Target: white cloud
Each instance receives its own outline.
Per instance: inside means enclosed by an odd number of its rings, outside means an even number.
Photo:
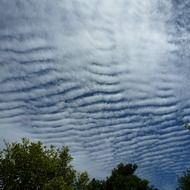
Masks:
[[[184,10],[177,9],[173,12],[174,6],[170,0],[148,0],[144,1],[138,0],[99,0],[64,0],[20,1],[10,2],[2,0],[0,6],[0,61],[0,140],[5,139],[17,140],[21,137],[26,136],[41,140],[48,144],[53,143],[57,145],[66,144],[70,146],[73,154],[76,159],[75,163],[78,168],[90,171],[92,176],[104,176],[119,162],[137,162],[141,168],[141,174],[146,171],[150,173],[149,178],[154,180],[165,171],[167,176],[185,168],[181,166],[182,160],[177,159],[183,152],[183,160],[185,167],[189,164],[189,133],[181,127],[181,123],[190,119],[189,115],[190,107],[188,86],[189,82],[188,48],[189,33],[185,28],[180,36],[177,32],[177,24],[174,24],[178,14]],[[157,174],[151,171],[158,165],[163,167],[163,171]],[[161,184],[161,180],[156,180],[157,185]]]

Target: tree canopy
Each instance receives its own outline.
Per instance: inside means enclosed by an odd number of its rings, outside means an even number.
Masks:
[[[96,181],[95,179],[91,181],[90,185],[95,187],[94,188],[94,189],[99,190],[156,190],[154,187],[150,186],[148,181],[140,178],[134,174],[137,168],[137,165],[135,164],[126,164],[120,163],[117,167],[112,170],[112,172],[111,176],[106,179],[106,181]]]
[[[12,189],[17,190],[23,189],[28,190],[45,189],[49,189],[49,187],[52,187],[55,182],[59,181],[59,188],[53,188],[56,189],[61,189],[62,186],[72,186],[75,181],[75,171],[70,163],[72,159],[69,153],[69,149],[66,147],[62,147],[61,149],[57,149],[54,147],[47,148],[43,146],[41,142],[34,143],[27,140],[23,138],[22,143],[14,143],[10,144],[6,143],[6,147],[0,154],[0,178],[3,183],[3,189]]]
[[[138,166],[134,164],[119,164],[116,168],[112,170],[111,176],[110,176],[105,180],[98,180],[94,179],[90,180],[87,172],[80,173],[75,170],[71,164],[72,158],[69,152],[68,147],[56,148],[53,145],[48,148],[40,142],[35,143],[30,141],[26,139],[22,139],[21,143],[11,143],[13,144],[6,143],[4,149],[0,153],[0,181],[1,187],[5,190],[157,190],[150,186],[148,181],[140,178],[134,174]]]
[[[190,169],[188,169],[188,170],[184,172],[184,173],[180,178],[179,176],[178,183],[179,181],[179,185],[178,189],[181,190],[190,190]]]

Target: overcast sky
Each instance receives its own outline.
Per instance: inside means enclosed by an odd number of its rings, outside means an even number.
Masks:
[[[147,178],[156,186],[163,190],[175,190],[177,176],[190,166],[190,132],[182,126],[190,121],[190,77],[189,73],[190,69],[190,0],[184,0],[84,0],[11,0],[0,0],[0,139],[2,148],[2,140],[6,139],[11,141],[20,139],[20,137],[29,137],[34,140],[42,140],[45,144],[68,145],[75,159],[74,163],[79,170],[88,170],[92,177],[104,177],[109,174],[110,170],[121,162],[127,163],[131,162],[139,164],[138,175]]]

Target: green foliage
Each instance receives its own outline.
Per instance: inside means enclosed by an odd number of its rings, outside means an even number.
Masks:
[[[88,185],[88,190],[105,190],[106,189],[106,185],[105,181],[95,180],[97,179],[92,179],[92,180]]]
[[[154,188],[149,186],[149,182],[147,180],[143,180],[138,177],[134,174],[137,168],[137,165],[129,164],[125,165],[121,163],[121,164],[118,165],[117,168],[113,169],[112,174],[108,179],[107,177],[106,186],[106,190],[154,190]]]
[[[180,177],[178,181],[179,183],[179,189],[182,190],[190,190],[190,170],[186,170],[188,171],[184,172],[184,174]]]
[[[21,143],[14,143],[10,144],[6,143],[6,147],[0,153],[0,181],[4,190],[157,190],[149,186],[149,181],[141,179],[134,174],[138,166],[134,164],[120,164],[112,171],[111,176],[104,180],[100,180],[92,179],[90,182],[87,172],[77,173],[73,168],[71,164],[72,158],[69,152],[68,147],[63,147],[60,149],[56,149],[53,145],[49,148],[46,147],[40,142],[35,143],[23,138]],[[185,180],[181,180],[181,184],[183,184]]]
[[[52,179],[46,184],[44,186],[43,190],[74,190],[74,188],[70,186],[67,185],[63,177],[61,176],[57,177],[56,177]]]
[[[87,184],[88,185],[89,184],[89,180],[88,173],[86,172],[81,172],[83,173],[78,173],[76,180],[76,184],[75,185],[77,190],[88,190]]]
[[[137,165],[133,164],[127,164],[125,165],[121,163],[117,167],[112,170],[112,172],[111,176],[106,179],[105,181],[101,181],[93,179],[89,184],[88,186],[88,190],[157,190],[153,187],[149,186],[149,182],[146,180],[141,179],[134,174],[137,168]]]
[[[49,150],[44,146],[43,146],[41,142],[36,143],[30,142],[26,139],[22,139],[22,143],[14,143],[10,144],[6,143],[6,147],[0,154],[0,180],[2,181],[4,190],[13,190],[21,189],[30,190],[43,189],[46,183],[50,186],[60,177],[65,181],[63,182],[69,186],[74,185],[75,179],[75,171],[70,164],[72,158],[69,153],[69,150],[66,146],[61,149],[55,149],[52,145]],[[48,186],[46,185],[46,189]]]
[[[185,126],[183,127],[189,130],[190,130],[190,123],[186,123],[182,126]]]

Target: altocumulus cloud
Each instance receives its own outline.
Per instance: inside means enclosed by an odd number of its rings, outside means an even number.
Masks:
[[[190,25],[189,21],[190,4],[188,0],[179,1],[171,0],[92,0],[88,1],[84,0],[17,0],[13,1],[1,0],[0,5],[0,140],[5,139],[14,140],[24,136],[37,140],[41,140],[45,143],[59,145],[65,144],[70,146],[72,154],[76,159],[74,164],[80,169],[87,169],[94,177],[105,177],[111,169],[120,162],[136,162],[139,166],[139,175],[149,179],[154,184],[162,189],[173,190],[176,184],[176,176],[190,166],[190,133],[181,126],[185,123],[190,121],[190,96],[189,87]]]

